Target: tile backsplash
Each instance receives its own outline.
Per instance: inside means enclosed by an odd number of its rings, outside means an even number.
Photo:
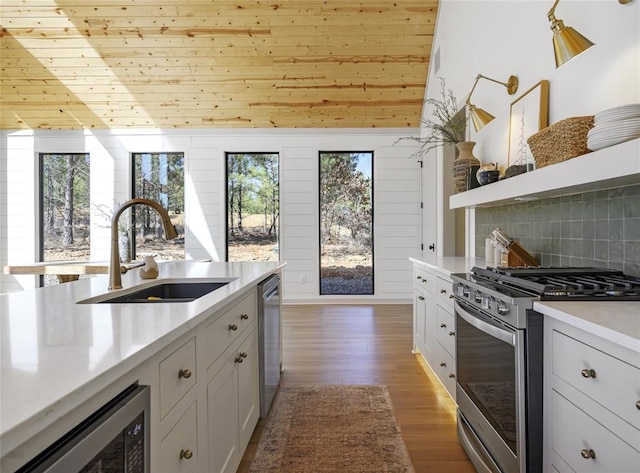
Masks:
[[[476,254],[483,257],[485,240],[494,228],[499,227],[539,260],[544,266],[589,266],[619,269],[630,275],[640,276],[640,184],[624,187],[496,207],[476,210]]]

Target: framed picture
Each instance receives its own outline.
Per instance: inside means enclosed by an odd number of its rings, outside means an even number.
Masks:
[[[548,111],[549,81],[543,79],[528,90],[511,104],[510,109],[509,136],[509,144],[508,161],[509,165],[527,165],[527,169],[534,169],[528,164],[534,164],[534,159],[527,143],[528,138],[542,129],[548,126]]]

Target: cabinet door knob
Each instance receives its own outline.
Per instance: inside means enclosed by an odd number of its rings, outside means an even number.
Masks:
[[[446,328],[446,324],[442,323],[441,325],[440,323],[440,328]]]
[[[191,459],[193,455],[193,452],[190,450],[188,449],[184,450],[184,449],[180,451],[180,459]]]
[[[446,367],[446,363],[445,362],[441,362],[440,365],[442,367]]]
[[[248,314],[241,314],[241,320],[248,320],[249,317]]]
[[[422,301],[426,299],[422,296],[418,296],[418,299]]]
[[[454,331],[450,331],[452,332],[449,332],[449,336],[455,336],[455,332]]]
[[[582,449],[581,452],[580,451],[582,457],[586,459],[595,459],[596,457],[596,453],[591,449]]]
[[[237,325],[233,324],[230,324],[229,326],[229,330],[232,331],[236,331],[238,329]]]
[[[636,407],[639,411],[640,409],[640,401],[637,401],[636,403]]]
[[[581,375],[585,378],[596,378],[596,374],[595,370],[591,369],[584,369],[581,371]]]
[[[187,379],[191,377],[192,373],[189,369],[180,369],[178,375],[178,376],[181,380],[182,378]]]
[[[448,376],[448,377],[453,379],[454,377],[455,379],[455,375],[454,373],[450,373]]]

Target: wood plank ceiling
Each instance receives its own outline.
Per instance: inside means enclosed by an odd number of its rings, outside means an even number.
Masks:
[[[437,9],[439,0],[370,0],[355,2],[340,0],[279,0],[263,1],[221,0],[2,0],[0,8],[1,34],[1,105],[0,129],[163,128],[242,127],[256,128],[415,127],[419,125]]]

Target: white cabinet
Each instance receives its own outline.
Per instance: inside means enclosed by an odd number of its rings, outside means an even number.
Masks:
[[[237,347],[226,352],[225,362],[213,377],[207,387],[209,457],[210,473],[224,473],[235,472],[259,418],[258,373],[258,346],[256,324]]]
[[[616,345],[551,318],[547,317],[545,321],[545,430],[545,471],[617,472],[622,473],[640,471],[640,354]]]
[[[257,318],[257,297],[255,288],[242,297],[232,302],[169,346],[148,363],[157,371],[156,389],[152,389],[152,470],[164,473],[210,473],[235,472],[259,418],[259,376]]]
[[[414,266],[414,288],[413,292],[414,296],[414,353],[419,352],[423,354],[425,358],[429,359],[431,350],[434,346],[436,338],[436,333],[433,329],[435,324],[436,308],[436,299],[434,294],[436,277],[421,267]]]
[[[176,404],[196,383],[196,373],[195,364],[196,360],[195,345],[195,338],[191,338],[189,341],[173,352],[160,362],[160,417],[164,418],[167,414]]]
[[[452,281],[447,273],[428,268],[427,266],[414,263],[414,307],[413,311],[414,321],[413,325],[414,329],[413,339],[414,353],[420,353],[425,359],[451,396],[455,401],[455,320],[453,314],[453,302]]]
[[[190,473],[196,471],[198,464],[197,412],[197,404],[195,401],[162,441],[160,445],[160,455],[159,472],[164,473]]]

